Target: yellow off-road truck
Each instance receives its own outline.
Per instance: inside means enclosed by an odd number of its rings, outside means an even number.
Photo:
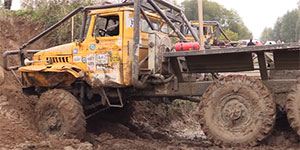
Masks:
[[[212,24],[212,22],[208,22],[204,21],[203,26],[203,38],[206,43],[212,45],[214,44],[214,34],[216,34],[214,29],[215,25],[216,24]],[[199,23],[194,21],[191,21],[191,25],[194,30],[198,33],[199,33]],[[189,29],[187,28],[185,32],[186,34],[187,39],[193,41],[191,40],[195,40],[194,39]]]
[[[204,21],[203,24],[203,37],[206,49],[207,48],[217,47],[228,46],[228,45],[231,46],[235,47],[238,45],[238,41],[233,41],[227,36],[225,32],[222,28],[218,22],[214,21]],[[191,21],[191,25],[197,34],[199,34],[199,22],[193,21]],[[186,27],[185,33],[187,40],[193,41],[194,39],[189,29],[187,28]],[[221,40],[222,35],[225,40]]]
[[[5,69],[15,74],[16,69],[21,75],[21,79],[17,78],[25,94],[39,95],[39,100],[36,105],[37,127],[45,134],[68,138],[83,138],[86,130],[86,119],[108,108],[115,107],[122,108],[127,100],[158,99],[166,98],[170,100],[179,99],[200,102],[197,112],[199,121],[204,132],[215,144],[232,146],[243,145],[256,145],[270,134],[274,126],[277,112],[279,110],[286,112],[291,125],[296,132],[300,133],[299,105],[300,97],[300,84],[294,76],[288,79],[270,79],[268,70],[300,70],[300,43],[254,47],[213,49],[208,50],[174,51],[174,45],[170,37],[170,30],[176,34],[181,43],[188,43],[183,29],[188,28],[196,41],[200,40],[181,9],[163,0],[134,0],[134,2],[128,2],[98,6],[79,7],[60,21],[42,33],[21,46],[19,50],[6,51],[3,56]],[[43,50],[30,50],[26,48],[73,16],[79,13],[83,14],[83,19],[80,37],[76,42],[58,46]],[[256,69],[260,70],[260,77],[254,78],[241,75],[233,76],[226,76],[210,81],[200,79],[197,75],[203,73],[213,73],[251,71]],[[274,59],[274,64],[271,69],[266,65],[265,52],[273,53]],[[14,55],[20,56],[20,66],[9,66],[8,59]],[[254,68],[252,57],[253,52],[257,54],[260,68]],[[201,102],[197,97],[202,96]],[[176,27],[179,23],[181,28]]]

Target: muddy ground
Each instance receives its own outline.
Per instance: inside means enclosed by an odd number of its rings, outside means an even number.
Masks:
[[[54,137],[44,137],[37,129],[35,125],[35,115],[34,108],[38,98],[34,96],[30,97],[23,95],[20,87],[14,78],[11,72],[5,72],[6,78],[5,83],[0,86],[0,150],[7,150],[11,149],[18,150],[90,150],[113,150],[126,149],[130,150],[134,149],[143,150],[182,150],[215,149],[277,149],[300,149],[299,142],[299,138],[289,127],[285,121],[279,121],[272,135],[268,138],[259,146],[251,148],[250,147],[230,148],[222,148],[214,145],[208,141],[202,131],[197,118],[196,112],[197,104],[195,103],[179,101],[160,103],[157,101],[140,101],[127,103],[124,109],[112,109],[102,113],[87,120],[87,134],[83,141],[79,141],[74,139],[57,139]],[[19,17],[4,17],[0,15],[0,53],[2,54],[5,50],[12,49],[16,49],[23,43],[41,31],[42,25],[34,23]],[[47,47],[49,41],[45,38],[32,47]],[[19,60],[14,57],[10,63],[15,64]]]

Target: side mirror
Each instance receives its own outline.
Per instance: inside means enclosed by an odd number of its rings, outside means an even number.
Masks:
[[[75,40],[75,44],[76,46],[80,46],[81,41],[80,43],[76,38]]]

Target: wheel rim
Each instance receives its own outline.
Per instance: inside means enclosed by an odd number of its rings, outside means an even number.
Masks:
[[[63,118],[59,110],[56,108],[52,106],[51,106],[42,113],[39,123],[39,129],[40,127],[41,131],[45,131],[46,134],[51,135],[61,135],[63,130]]]
[[[221,114],[220,115],[218,120],[221,121],[217,124],[224,126],[227,130],[232,131],[244,130],[242,129],[250,124],[251,124],[251,120],[252,120],[250,116],[251,110],[251,105],[249,109],[247,102],[250,103],[248,99],[241,95],[233,94],[228,94],[221,99],[221,103],[219,108],[220,113],[217,114]]]

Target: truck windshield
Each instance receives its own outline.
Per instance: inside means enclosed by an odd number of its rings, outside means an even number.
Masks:
[[[119,34],[119,16],[117,15],[110,15],[106,16],[98,16],[96,19],[93,34],[94,37],[101,37],[118,36]]]
[[[205,35],[211,35],[212,34],[211,27],[207,26],[209,27],[204,26],[203,29],[203,35],[207,36]],[[199,26],[195,25],[192,25],[192,27],[196,34],[200,33],[199,32]],[[186,27],[185,35],[186,34],[188,36],[192,36],[192,35],[189,29]]]
[[[88,30],[90,25],[91,17],[89,14],[87,17],[86,24],[84,28],[83,39],[81,40],[84,40],[87,36]]]

